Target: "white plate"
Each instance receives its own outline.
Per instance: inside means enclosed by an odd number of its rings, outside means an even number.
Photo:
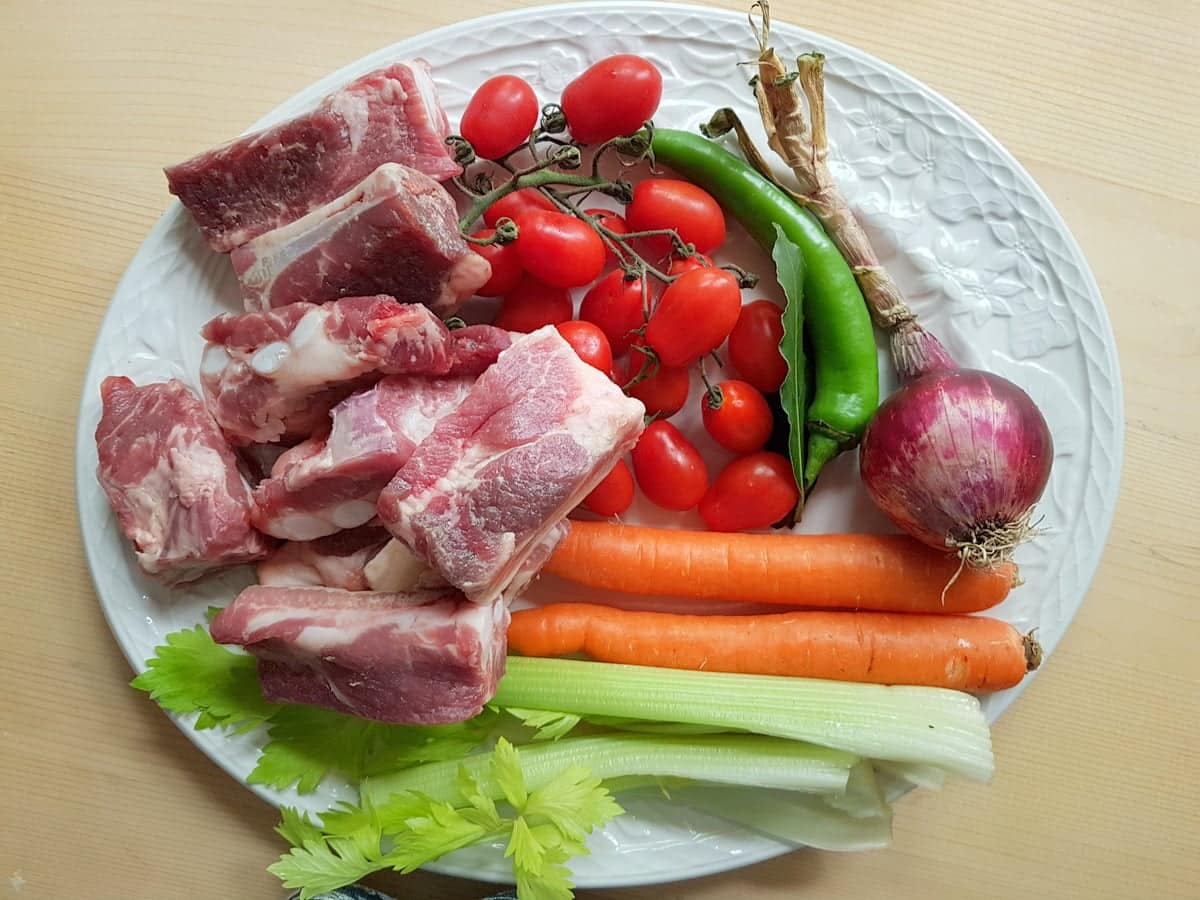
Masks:
[[[1052,479],[1041,505],[1044,534],[1018,554],[1025,583],[998,611],[1023,631],[1035,626],[1047,652],[1054,651],[1095,572],[1116,503],[1123,431],[1120,383],[1114,341],[1096,284],[1065,224],[1027,172],[975,122],[927,87],[862,51],[780,22],[773,39],[784,60],[813,48],[826,53],[835,174],[870,229],[881,255],[927,323],[943,336],[960,361],[999,372],[1025,387],[1045,411],[1057,447]],[[719,106],[731,105],[757,120],[737,62],[752,57],[753,43],[743,13],[665,4],[595,2],[522,10],[442,28],[369,55],[301,91],[254,127],[294,115],[343,82],[393,60],[421,55],[431,61],[450,120],[456,123],[474,86],[495,73],[510,72],[526,77],[548,102],[589,62],[620,51],[648,55],[665,74],[664,100],[656,121],[665,126],[693,128]],[[94,477],[97,455],[92,435],[99,416],[98,384],[104,376],[118,372],[145,381],[174,375],[194,384],[201,350],[198,327],[218,312],[239,308],[229,261],[209,251],[177,202],[152,229],[118,287],[99,335],[84,389],[77,441],[78,502],[86,551],[102,606],[121,648],[138,672],[167,632],[199,622],[207,604],[227,602],[250,575],[234,571],[190,590],[172,591],[140,576]],[[641,801],[591,842],[593,853],[574,864],[578,884],[591,887],[645,884],[723,871],[784,853],[791,848],[666,801]],[[855,481],[852,454],[835,463],[805,516],[804,531],[879,529],[882,524]],[[215,731],[196,732],[185,719],[176,723],[209,756],[239,781],[252,769],[262,735],[229,738]],[[492,847],[459,852],[431,869],[503,882],[510,867]],[[731,257],[771,272],[742,236],[733,235]],[[299,803],[317,811],[348,793],[333,785]],[[993,721],[1019,692],[1019,687],[984,699],[985,711]],[[272,804],[298,802],[294,795],[252,787]]]

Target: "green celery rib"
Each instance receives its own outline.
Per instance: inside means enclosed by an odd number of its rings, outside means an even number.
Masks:
[[[875,766],[878,778],[882,781],[886,778],[888,790],[901,781],[905,790],[917,787],[935,791],[941,791],[945,782],[945,772],[939,768],[928,766],[881,761],[876,761]]]
[[[560,659],[510,657],[493,702],[498,705],[557,710],[587,716],[610,716],[721,727],[809,742],[870,758],[935,766],[982,782],[990,779],[994,766],[988,727],[977,699],[968,694],[939,688],[873,685],[814,679],[688,671]]]
[[[883,816],[887,808],[887,803],[876,778],[875,769],[870,760],[863,760],[851,769],[845,793],[827,796],[824,801],[831,807],[853,818],[869,818]]]
[[[846,789],[849,773],[859,759],[851,754],[794,741],[753,735],[658,736],[617,734],[563,739],[554,742],[528,745],[520,748],[520,760],[528,790],[537,790],[572,765],[580,765],[601,781],[633,775],[653,776],[824,793],[840,793]],[[494,799],[501,799],[500,787],[488,779],[490,754],[477,754],[464,759],[430,763],[364,781],[361,789],[364,800],[382,806],[390,796],[403,791],[417,791],[439,801],[453,801],[461,765],[492,789]]]
[[[747,790],[705,785],[682,788],[671,796],[673,800],[723,819],[737,823],[761,834],[797,845],[836,851],[856,851],[888,847],[891,843],[892,814],[889,807],[883,806],[877,815],[856,817],[829,805],[826,798],[817,795],[761,789]]]

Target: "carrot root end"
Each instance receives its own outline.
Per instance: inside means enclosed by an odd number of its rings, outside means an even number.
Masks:
[[[1042,647],[1038,641],[1034,638],[1034,632],[1032,631],[1022,637],[1022,643],[1025,655],[1026,667],[1027,672],[1033,671],[1039,668],[1044,658],[1044,652]]]

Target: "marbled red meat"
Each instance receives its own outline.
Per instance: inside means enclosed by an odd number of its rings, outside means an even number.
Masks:
[[[355,389],[365,387],[385,374],[446,374],[455,364],[449,330],[427,309],[382,296],[349,298],[325,305],[297,304],[266,313],[226,314],[206,323],[201,333],[208,342],[201,363],[201,382],[208,407],[231,442],[239,444],[302,438],[327,425],[329,409]]]
[[[355,592],[329,588],[256,586],[245,589],[210,625],[216,642],[241,645],[258,658],[258,672],[264,695],[269,701],[311,704],[382,722],[414,724],[447,724],[472,718],[491,698],[504,667],[508,612],[502,603],[475,605],[452,589],[414,593]]]
[[[263,310],[300,302],[318,302],[350,296],[383,293],[404,302],[424,304],[446,316],[488,281],[491,273],[489,262],[469,248],[459,231],[455,202],[440,184],[414,169],[386,163],[345,193],[290,224],[264,234],[234,251],[231,260],[239,279],[247,310]]]
[[[378,495],[440,419],[459,405],[469,392],[474,379],[470,376],[431,378],[416,376],[386,377],[369,389],[349,396],[332,409],[329,434],[309,439],[285,452],[276,462],[269,477],[255,488],[254,525],[270,535],[294,541],[306,541],[365,523],[374,517]]]
[[[453,359],[451,370],[454,374],[477,376],[494,363],[501,352],[510,346],[512,337],[508,331],[491,325],[482,324],[462,327],[451,332],[451,352]]]
[[[565,516],[607,474],[613,463],[632,447],[642,430],[644,409],[595,368],[583,363],[554,327],[549,326],[517,339],[478,379],[459,409],[443,418],[380,495],[378,515],[391,532],[475,602],[489,603],[503,594]]]
[[[177,379],[138,387],[128,377],[107,377],[100,386],[104,409],[95,433],[99,460],[98,478],[143,570],[171,584],[190,582],[217,568],[260,559],[269,549],[269,541],[250,526],[251,493],[234,455],[200,400]]]
[[[461,172],[444,142],[450,128],[424,60],[396,63],[363,76],[325,98],[315,109],[278,125],[242,137],[165,170],[171,192],[180,198],[214,250],[225,253],[264,233],[292,222],[348,190],[385,162],[402,163],[441,181]]]

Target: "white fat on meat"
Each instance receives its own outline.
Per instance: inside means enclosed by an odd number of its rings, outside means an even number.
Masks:
[[[367,524],[311,541],[286,541],[257,565],[258,582],[262,585],[285,586],[323,586],[355,591],[381,590],[369,582],[367,572],[370,562],[389,543],[390,535],[380,524]]]
[[[379,591],[404,591],[425,588],[443,587],[447,585],[445,579],[399,540],[392,538],[366,563],[363,574],[370,590]]]

